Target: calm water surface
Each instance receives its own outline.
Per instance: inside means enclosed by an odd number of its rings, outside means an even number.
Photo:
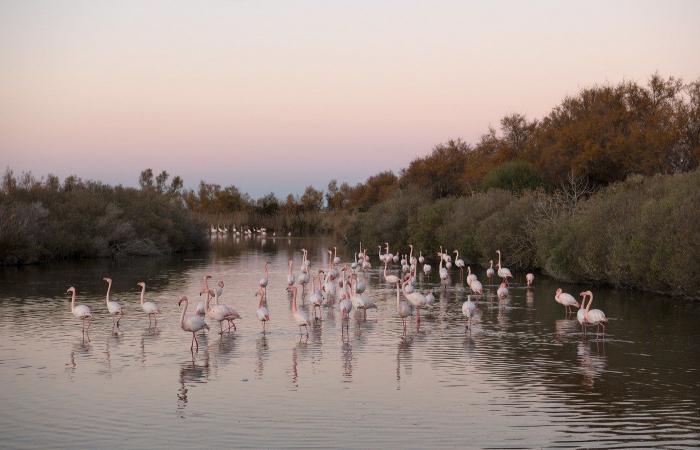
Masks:
[[[381,281],[375,256],[368,292],[378,303],[365,322],[353,316],[344,336],[338,310],[324,307],[322,322],[311,327],[309,339],[301,338],[293,322],[286,288],[287,260],[294,255],[297,274],[303,246],[310,250],[313,270],[326,263],[328,240],[276,239],[220,240],[210,254],[163,259],[83,262],[0,270],[0,448],[62,448],[335,447],[372,448],[463,447],[500,448],[576,447],[700,447],[700,305],[627,291],[595,289],[594,306],[603,309],[610,318],[607,337],[585,336],[552,297],[557,286],[576,295],[588,286],[563,285],[538,275],[533,290],[522,288],[523,275],[518,273],[508,301],[494,299],[496,286],[486,286],[486,295],[478,302],[479,320],[466,335],[460,307],[467,294],[457,271],[448,285],[440,285],[436,272],[420,280],[421,289],[433,288],[437,299],[417,330],[413,322],[405,334],[395,312],[395,290]],[[222,301],[233,304],[243,316],[236,332],[222,337],[213,332],[202,338],[199,352],[192,357],[189,335],[179,328],[178,300],[183,294],[199,301],[200,280],[207,273],[226,282]],[[272,260],[268,297],[271,319],[268,333],[263,335],[255,317],[257,284],[265,259]],[[130,308],[118,333],[114,335],[104,302],[105,287],[102,276],[114,278],[114,295]],[[91,306],[94,316],[90,343],[82,340],[79,321],[70,314],[67,288],[72,285],[78,289],[78,302]],[[154,330],[138,307],[138,280],[147,282],[147,300],[158,302],[164,312]],[[482,269],[476,272],[487,285]]]

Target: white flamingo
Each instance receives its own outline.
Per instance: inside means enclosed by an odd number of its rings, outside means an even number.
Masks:
[[[478,279],[474,279],[469,285],[470,288],[475,295],[479,295],[483,294],[483,288],[482,284]]]
[[[102,280],[108,283],[108,288],[106,296],[106,303],[109,314],[113,317],[113,327],[115,318],[116,320],[116,325],[119,329],[119,323],[124,314],[125,310],[121,304],[116,301],[110,301],[110,295],[112,283],[112,279],[106,277]]]
[[[416,324],[420,323],[420,308],[424,307],[427,302],[425,296],[419,292],[415,291],[410,291],[405,288],[410,284],[410,279],[404,281],[403,286],[404,295],[409,303],[412,305],[416,312]]]
[[[201,301],[196,304],[195,309],[195,314],[204,317],[206,314],[206,306],[204,301]],[[206,275],[203,277],[202,288],[200,291],[200,297],[203,293],[208,295],[210,289],[208,285],[208,281],[211,277],[210,275]]]
[[[471,287],[472,282],[476,280],[477,280],[477,276],[471,272],[470,266],[467,266],[468,271],[467,280],[466,278],[467,284],[467,285]]]
[[[526,283],[527,287],[531,287],[534,282],[534,278],[535,278],[533,273],[527,273],[526,276]]]
[[[144,302],[144,299],[146,286],[145,282],[140,282],[136,284],[141,287],[140,302],[142,308],[144,312],[148,315],[149,321],[149,326],[150,328],[152,317],[155,321],[154,326],[157,326],[157,316],[160,312],[158,305],[153,302]]]
[[[264,268],[265,276],[259,280],[259,285],[262,287],[267,287],[268,283],[269,275],[268,265],[269,267],[269,261],[266,261]]]
[[[463,277],[463,270],[465,266],[464,260],[459,258],[459,250],[455,250],[452,252],[456,254],[455,261],[455,266],[459,268],[460,270],[460,279],[464,278]]]
[[[601,332],[600,331],[601,326],[604,334],[605,332],[605,324],[608,320],[605,314],[602,310],[596,309],[591,310],[590,308],[593,300],[593,293],[590,291],[586,291],[582,293],[583,297],[582,303],[585,299],[585,295],[589,296],[589,300],[586,306],[584,315],[585,321],[589,325],[597,327],[597,332]]]
[[[487,269],[486,274],[490,284],[492,283],[492,279],[495,273],[494,269],[493,268],[493,260],[490,260],[490,267]]]
[[[563,292],[561,288],[557,288],[555,295],[555,301],[564,306],[567,314],[571,313],[570,308],[574,306],[578,308],[580,306],[578,302],[572,295],[567,293]]]
[[[399,277],[395,275],[389,275],[387,274],[388,262],[385,262],[384,273],[384,278],[386,282],[390,284],[394,284],[400,281]]]
[[[419,252],[418,262],[421,264],[423,264],[425,261],[425,259],[422,254],[422,251]]]
[[[268,308],[266,306],[266,293],[265,288],[259,287],[258,291],[255,295],[260,297],[258,308],[256,311],[256,315],[262,324],[263,334],[266,330],[266,323],[270,320],[270,316]]]
[[[356,289],[352,289],[357,285],[353,283],[352,284],[352,280],[348,280],[348,285],[352,290],[351,302],[353,306],[357,311],[362,310],[365,320],[367,315],[367,309],[375,309],[378,307],[376,305],[369,296],[358,293]]]
[[[465,328],[471,330],[471,321],[473,316],[476,311],[476,304],[471,300],[471,296],[467,295],[467,300],[463,303],[462,308],[462,312],[465,317]]]
[[[502,282],[497,290],[497,295],[500,299],[504,299],[508,296],[509,292],[507,286],[505,282]]]
[[[292,315],[295,322],[299,328],[300,336],[302,333],[300,328],[305,327],[306,335],[308,337],[308,330],[309,320],[307,315],[305,311],[298,309],[297,304],[297,290],[298,288],[294,285],[287,287],[287,290],[291,291],[293,295],[292,302]]]
[[[310,298],[310,302],[313,309],[313,315],[315,320],[321,320],[321,308],[323,304],[323,297],[321,289],[321,278],[320,274],[324,272],[319,269],[319,273],[317,277],[316,276],[312,278],[312,292]],[[318,284],[320,286],[316,289],[316,279],[318,279]],[[318,315],[316,314],[318,309]]]
[[[206,323],[203,317],[196,314],[186,316],[186,312],[188,304],[188,300],[186,296],[182,296],[177,306],[181,306],[184,302],[184,307],[181,313],[180,322],[181,330],[192,333],[192,341],[191,350],[192,352],[196,343],[196,351],[198,351],[198,341],[196,337],[197,332],[204,329],[209,329],[209,327]]]
[[[210,290],[206,301],[207,317],[220,323],[220,334],[223,334],[223,326],[222,324],[225,319],[228,323],[228,332],[233,327],[236,331],[236,326],[234,320],[241,317],[233,307],[223,304],[219,304],[217,292],[213,290]],[[215,298],[216,304],[212,306],[210,304],[210,300],[213,296]]]
[[[512,278],[513,277],[510,270],[508,268],[502,267],[501,262],[501,254],[500,250],[495,251],[498,255],[498,272],[497,270],[498,275],[506,284],[507,286],[508,282],[508,278]]]
[[[83,335],[87,334],[91,325],[91,320],[92,316],[91,311],[89,307],[83,304],[75,305],[76,294],[76,290],[74,287],[70,287],[67,291],[67,293],[71,293],[71,313],[78,319],[82,320],[82,329]],[[86,319],[88,323],[87,330],[85,327],[85,323]],[[88,341],[90,340],[88,334]]]
[[[444,255],[441,250],[441,252],[437,255],[440,256],[439,271],[439,276],[441,280],[445,280],[447,279],[449,275],[448,270],[444,267],[443,266],[444,259]]]
[[[412,313],[412,308],[407,302],[400,299],[400,290],[399,283],[397,280],[396,285],[396,304],[397,312],[398,316],[402,319],[404,332],[406,331],[406,320]]]

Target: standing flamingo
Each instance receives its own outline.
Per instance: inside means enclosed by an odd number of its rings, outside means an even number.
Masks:
[[[476,280],[477,280],[477,276],[471,272],[470,266],[467,266],[468,272],[467,281],[467,285],[471,287],[472,282]]]
[[[384,275],[385,281],[390,284],[394,284],[400,280],[398,276],[394,275],[389,275],[387,274],[388,262],[385,262]]]
[[[497,272],[500,278],[508,285],[508,278],[512,278],[513,277],[509,269],[507,268],[502,267],[501,262],[501,254],[500,250],[495,251],[498,255],[498,272]]]
[[[465,329],[469,329],[471,332],[471,323],[472,317],[476,311],[476,304],[471,300],[471,296],[467,295],[467,300],[463,303],[462,308],[462,312],[465,317]]]
[[[204,301],[201,301],[196,304],[195,310],[195,314],[204,317],[206,314],[206,306]],[[202,288],[200,291],[200,296],[205,293],[209,295],[208,279],[212,278],[210,275],[206,275],[203,277]]]
[[[265,276],[259,280],[259,285],[262,287],[267,287],[268,283],[269,275],[268,265],[269,267],[269,261],[266,261],[264,268]]]
[[[190,332],[192,333],[192,341],[191,350],[192,352],[196,343],[196,350],[198,353],[198,341],[196,337],[196,333],[201,330],[209,328],[204,319],[204,318],[198,315],[190,315],[186,316],[186,312],[188,304],[188,300],[186,296],[184,296],[179,300],[178,306],[184,303],[180,319],[180,325],[183,331]]]
[[[232,326],[236,331],[235,319],[240,319],[241,317],[237,311],[231,306],[223,304],[219,304],[218,299],[218,293],[212,289],[210,290],[206,301],[207,317],[208,317],[219,322],[220,326],[220,334],[223,334],[223,328],[222,323],[225,319],[228,323],[228,331],[230,332]],[[214,306],[210,306],[210,299],[214,296],[216,304]]]
[[[414,290],[407,289],[407,286],[410,285],[411,279],[409,278],[403,282],[403,292],[408,302],[412,305],[416,312],[416,323],[419,324],[420,322],[420,308],[424,307],[427,302],[425,296],[421,293]]]
[[[452,252],[456,254],[455,261],[455,266],[459,268],[460,270],[460,280],[463,279],[463,270],[465,266],[464,260],[459,258],[459,250],[455,250]]]
[[[399,283],[397,280],[396,285],[396,304],[397,312],[398,316],[402,319],[404,332],[405,334],[406,328],[406,319],[411,315],[412,311],[411,306],[406,302],[400,299],[400,292]]]
[[[140,296],[140,303],[143,310],[148,316],[149,320],[149,328],[150,328],[152,317],[155,321],[154,326],[157,326],[157,315],[160,314],[160,310],[156,304],[152,302],[144,302],[145,289],[146,287],[145,282],[140,282],[136,284],[142,288]]]
[[[497,296],[501,299],[505,299],[508,295],[509,293],[506,282],[502,282],[497,290]]]
[[[295,322],[299,328],[300,336],[302,333],[300,328],[305,327],[306,335],[308,338],[308,330],[309,320],[307,315],[305,311],[298,309],[297,304],[297,290],[298,288],[294,285],[287,287],[287,290],[291,291],[293,295],[292,302],[292,312],[293,318]]]
[[[108,288],[106,296],[106,303],[109,314],[113,316],[113,327],[114,325],[114,320],[116,317],[116,325],[119,329],[119,323],[124,314],[125,310],[120,303],[114,301],[110,301],[110,295],[112,283],[112,278],[103,278],[103,282],[104,281],[108,283]]]
[[[91,325],[91,320],[92,316],[90,308],[87,306],[82,304],[75,306],[76,293],[76,289],[74,287],[70,287],[67,291],[67,293],[71,293],[71,312],[74,316],[82,321],[82,329],[83,335],[87,334]],[[87,330],[85,327],[85,322],[87,319],[88,325]],[[90,340],[88,334],[88,342]]]
[[[320,320],[322,315],[321,312],[321,308],[323,304],[323,297],[321,289],[321,276],[322,270],[319,270],[319,273],[317,277],[316,276],[312,277],[312,291],[311,295],[310,300],[313,310],[313,315],[315,320]],[[318,283],[319,287],[316,289],[316,279],[318,279]],[[318,309],[318,315],[316,314]]]
[[[574,306],[579,307],[580,305],[572,295],[567,293],[564,293],[561,288],[557,288],[555,296],[555,301],[559,303],[565,307],[566,314],[572,313],[571,312],[570,308]]]
[[[258,292],[257,290],[256,296],[260,296],[258,308],[256,311],[256,315],[262,324],[263,334],[266,330],[266,323],[269,321],[270,317],[268,308],[266,306],[266,293],[265,288],[259,287]]]
[[[591,305],[593,300],[593,293],[590,291],[586,291],[581,293],[584,297],[582,301],[585,301],[585,295],[589,296],[589,300],[586,306],[584,315],[586,323],[597,327],[597,332],[599,332],[602,326],[603,332],[604,335],[605,331],[605,324],[608,320],[605,314],[602,310],[596,309],[590,310]]]
[[[487,269],[486,274],[490,284],[492,283],[492,279],[495,273],[493,267],[493,260],[490,260],[490,267]]]
[[[534,282],[534,278],[535,278],[533,273],[527,273],[526,276],[526,283],[527,287],[531,287]]]

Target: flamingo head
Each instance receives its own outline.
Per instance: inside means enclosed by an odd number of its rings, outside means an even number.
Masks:
[[[145,289],[145,282],[139,282],[138,281],[137,286],[141,287]]]
[[[112,279],[107,277],[103,278],[103,281],[107,282],[108,284],[112,284]]]
[[[221,280],[218,283],[218,287],[219,285],[222,289],[224,287],[224,283],[223,280]]]
[[[496,250],[496,253],[500,255],[501,251],[500,253],[500,250]]]
[[[65,292],[68,293],[75,293],[76,291],[77,290],[73,287],[71,287]]]
[[[211,275],[207,275],[203,278],[206,280],[211,279],[212,277]]]
[[[185,296],[184,296],[179,300],[178,305],[179,306],[181,306],[182,303],[188,304],[188,298]]]
[[[210,328],[208,324],[204,324],[203,329],[210,330]]]
[[[561,288],[558,288],[556,291],[556,295],[554,295],[558,297],[562,292],[563,292]],[[580,294],[583,295],[583,294],[584,293]]]

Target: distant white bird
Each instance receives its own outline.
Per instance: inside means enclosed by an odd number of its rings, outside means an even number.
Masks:
[[[526,284],[529,288],[534,282],[534,274],[530,273],[527,273],[526,276]]]
[[[502,282],[499,287],[497,291],[497,295],[500,299],[504,299],[508,296],[509,292],[507,286],[505,282]]]
[[[490,267],[487,269],[486,274],[490,284],[492,283],[492,279],[495,273],[494,269],[493,268],[493,260],[490,260]]]
[[[157,326],[157,316],[160,312],[159,307],[155,303],[151,302],[144,302],[145,291],[146,287],[145,282],[140,282],[136,284],[142,288],[140,296],[140,303],[143,310],[147,315],[149,319],[149,328],[150,326],[152,317],[155,321],[154,326]]]
[[[460,279],[464,278],[463,277],[463,270],[465,266],[465,264],[463,260],[459,258],[459,250],[455,250],[452,252],[456,254],[455,261],[455,266],[459,268],[460,270]]]
[[[91,325],[91,319],[92,315],[89,307],[83,304],[75,305],[76,294],[76,290],[74,287],[70,287],[67,291],[67,293],[71,293],[71,312],[74,316],[82,321],[82,330],[83,334],[87,334]],[[85,320],[88,324],[87,329],[85,327]],[[88,335],[88,341],[90,340]]]
[[[498,270],[497,272],[499,276],[506,284],[507,286],[508,282],[508,278],[512,278],[513,277],[509,269],[507,268],[502,267],[501,262],[501,254],[500,250],[495,251],[498,255]]]
[[[481,295],[483,292],[483,288],[482,284],[479,280],[475,279],[470,283],[470,288],[475,295]]]
[[[395,275],[389,275],[387,274],[388,262],[385,263],[384,272],[384,278],[386,282],[390,284],[394,284],[400,281],[399,277]]]

